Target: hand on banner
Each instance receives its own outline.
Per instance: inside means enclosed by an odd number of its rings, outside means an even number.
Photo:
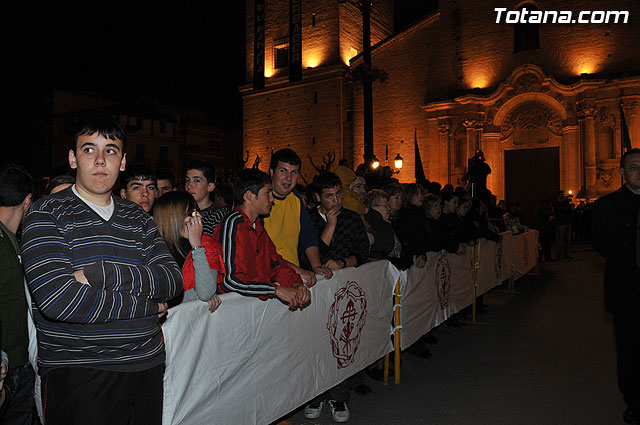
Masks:
[[[417,255],[415,261],[415,266],[418,268],[422,268],[425,266],[426,262],[426,256],[424,255]]]
[[[294,288],[298,291],[297,292],[299,303],[298,308],[302,309],[309,305],[311,300],[311,295],[309,289],[303,285],[299,285]]]
[[[333,275],[333,273],[331,269],[327,267],[323,266],[319,266],[314,269],[314,273],[320,275],[324,276],[325,279],[331,279]]]
[[[308,292],[308,289],[302,285],[297,286],[292,288],[287,287],[277,286],[276,289],[275,296],[279,299],[288,304],[291,311],[303,306],[300,298],[301,292],[298,288],[301,287]]]
[[[158,318],[162,318],[163,317],[167,314],[168,305],[165,301],[165,303],[158,303]]]
[[[221,303],[221,300],[217,294],[213,294],[215,295],[210,299],[207,302],[210,314],[217,310]]]
[[[306,284],[309,288],[313,286],[317,283],[317,279],[314,272],[300,268],[296,270],[302,279],[306,280]]]
[[[342,265],[341,262],[336,260],[331,259],[327,261],[326,261],[324,265],[323,266],[333,271],[337,270],[342,269]]]
[[[460,243],[459,246],[458,250],[456,253],[456,255],[462,256],[466,253],[466,249],[467,245],[466,243]]]

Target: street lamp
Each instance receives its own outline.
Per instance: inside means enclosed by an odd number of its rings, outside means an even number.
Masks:
[[[374,155],[371,166],[374,170],[378,168],[380,164],[380,163],[376,156]]]
[[[402,169],[403,165],[403,159],[400,155],[399,152],[394,159],[394,164],[395,168],[399,170]]]

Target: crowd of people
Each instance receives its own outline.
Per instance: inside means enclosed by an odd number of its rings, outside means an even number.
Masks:
[[[263,300],[277,298],[291,310],[304,309],[312,302],[310,289],[321,275],[330,279],[336,270],[386,258],[399,268],[424,267],[428,257],[443,250],[461,256],[481,238],[499,241],[502,230],[525,231],[518,208],[502,209],[484,185],[479,191],[428,181],[402,184],[390,176],[371,175],[364,166],[352,169],[342,160],[333,172],[321,171],[307,187],[299,181],[302,163],[297,153],[287,148],[273,153],[267,173],[254,168],[239,170],[232,184],[216,184],[214,166],[199,160],[186,165],[183,190],[179,190],[173,174],[155,172],[143,163],[126,164],[125,132],[115,119],[100,115],[79,121],[71,140],[68,162],[73,173],[53,178],[44,197],[34,201],[31,176],[18,164],[5,164],[0,172],[0,218],[2,266],[1,328],[2,370],[0,377],[4,409],[2,423],[37,423],[38,418],[47,424],[122,423],[161,424],[162,384],[165,355],[160,325],[169,308],[182,302],[204,302],[213,315],[221,304],[220,293],[233,292]],[[305,409],[305,417],[318,418],[326,404],[336,422],[349,421],[348,401],[351,390],[368,393],[365,376],[381,380],[379,366],[373,365],[312,400]],[[553,223],[556,235],[570,235],[560,200],[556,204],[544,203],[538,217]],[[430,357],[427,345],[438,341],[430,332],[409,350],[419,356]],[[566,257],[568,244],[562,238],[557,253]],[[454,315],[446,324],[460,326]]]

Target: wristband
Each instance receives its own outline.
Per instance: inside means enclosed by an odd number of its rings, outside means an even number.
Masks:
[[[347,263],[345,259],[343,258],[338,259],[342,264],[342,268],[346,268],[347,267]]]
[[[204,249],[204,246],[200,245],[200,246],[193,247],[191,250],[192,252],[199,249]]]

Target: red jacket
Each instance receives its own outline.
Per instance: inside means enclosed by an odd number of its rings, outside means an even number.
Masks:
[[[222,252],[220,243],[204,232],[202,235],[202,245],[204,246],[206,255],[210,268],[218,271],[217,278],[217,284],[221,283],[224,277],[225,271],[224,264],[222,258]],[[190,251],[186,258],[182,269],[183,277],[183,290],[186,291],[195,288],[195,273],[193,263],[192,253]]]
[[[276,252],[276,248],[258,219],[252,224],[244,212],[236,207],[216,228],[213,235],[214,239],[222,244],[223,256],[226,273],[223,282],[219,286],[221,292],[236,292],[246,296],[256,296],[263,300],[274,296],[277,284],[284,287],[292,287],[302,283],[301,278],[285,260]]]

